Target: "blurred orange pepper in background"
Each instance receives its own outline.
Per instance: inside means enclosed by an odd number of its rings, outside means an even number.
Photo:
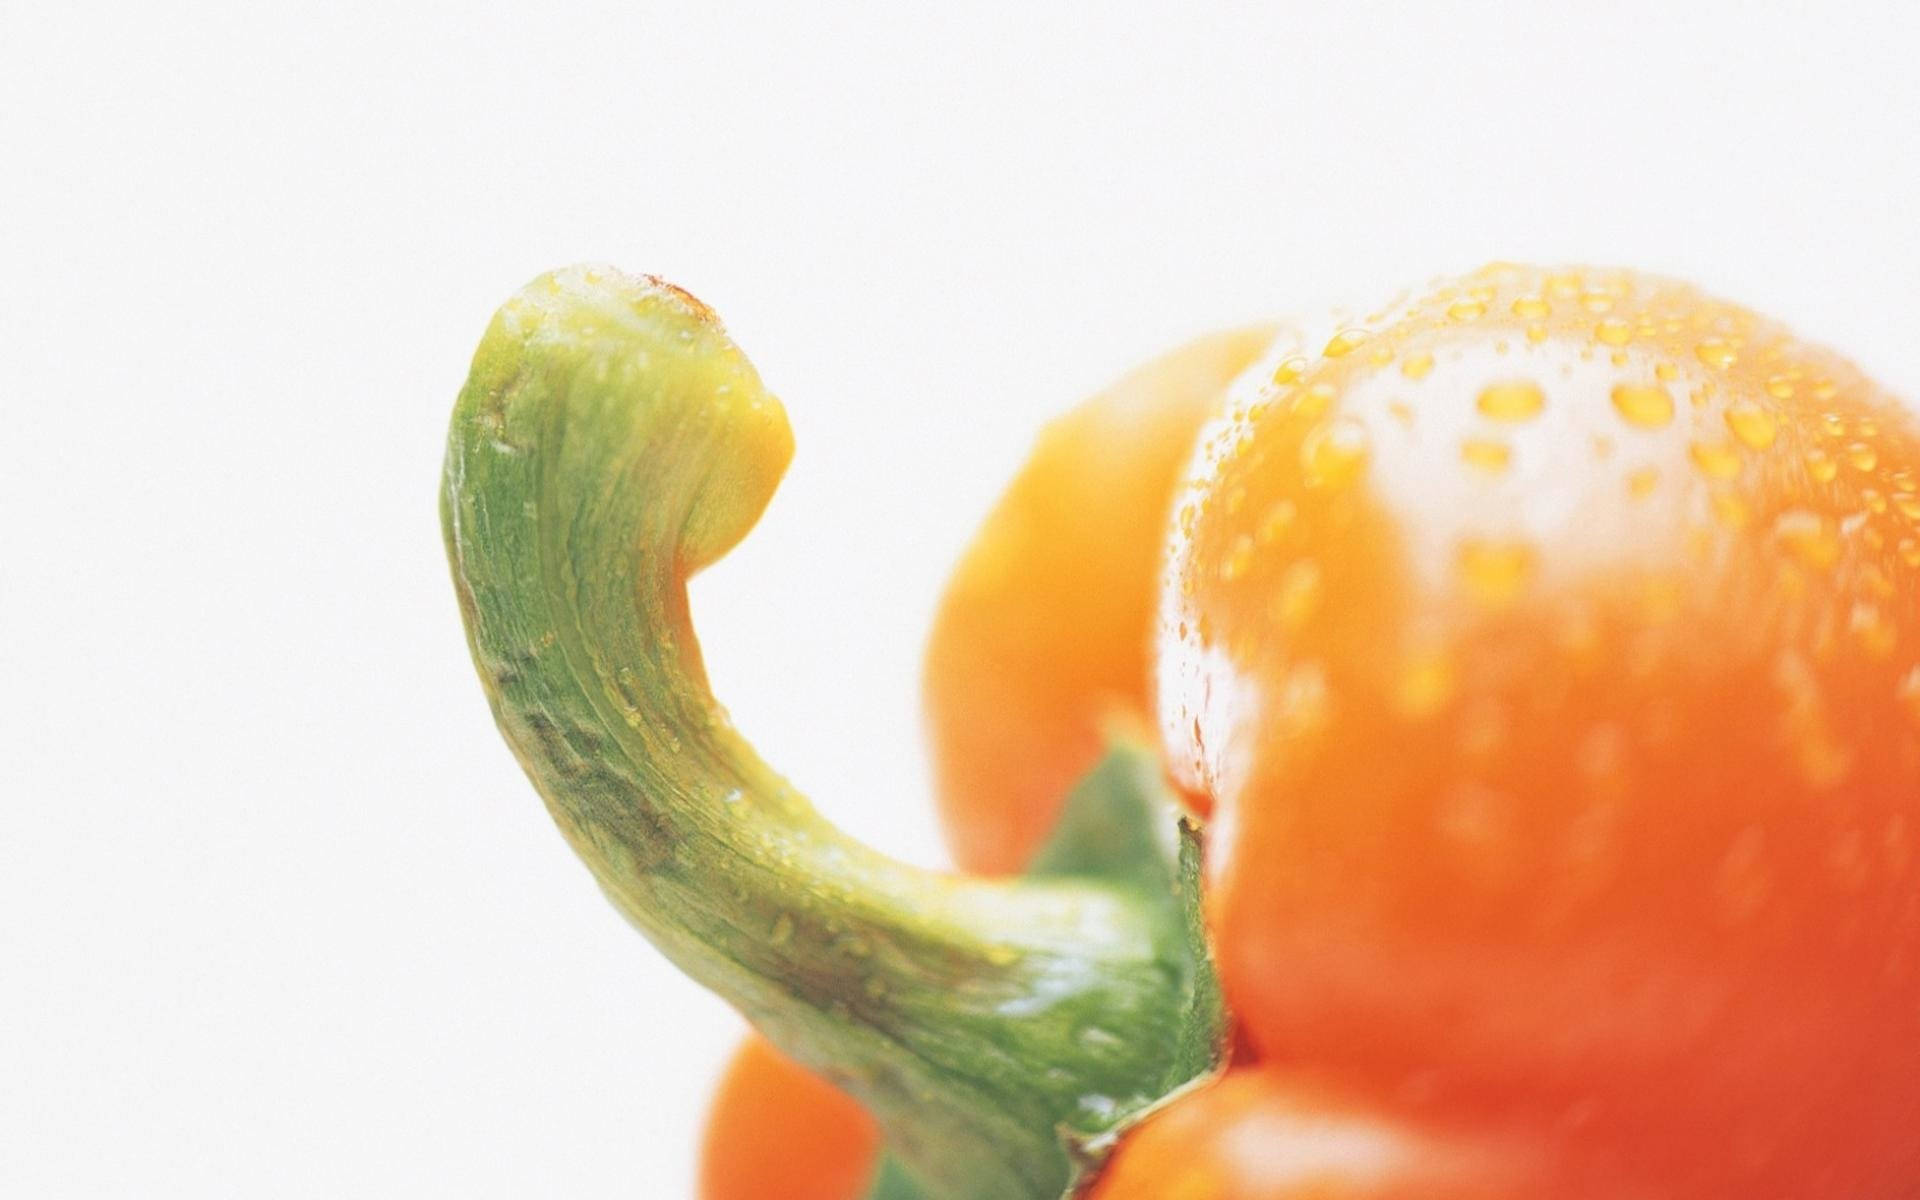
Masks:
[[[1050,424],[959,562],[937,610],[925,657],[923,693],[938,802],[954,860],[964,869],[992,874],[1019,872],[1051,832],[1069,789],[1096,764],[1108,743],[1110,720],[1142,722],[1150,711],[1149,686],[1162,548],[1174,495],[1202,423],[1219,412],[1227,385],[1268,347],[1274,336],[1271,328],[1242,330],[1201,339],[1157,359]]]
[[[721,1200],[777,1196],[789,1200],[847,1200],[865,1195],[882,1142],[877,1124],[848,1096],[776,1051],[761,1038],[749,1036],[734,1055],[716,1091],[701,1156],[700,1195]]]

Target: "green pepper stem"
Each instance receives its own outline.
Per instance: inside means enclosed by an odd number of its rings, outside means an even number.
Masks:
[[[444,531],[472,653],[499,727],[566,837],[616,906],[682,970],[735,1005],[782,1049],[852,1092],[882,1121],[892,1151],[931,1197],[1059,1197],[1074,1179],[1069,1149],[1151,1102],[1186,1075],[1173,1032],[1192,1003],[1195,974],[1184,938],[1166,922],[1167,891],[1089,875],[993,882],[924,871],[892,861],[836,830],[755,754],[711,696],[688,614],[686,579],[735,545],[762,513],[792,452],[786,415],[707,307],[673,286],[604,269],[573,268],[542,276],[502,307],[482,340],[453,418],[441,497]],[[1134,783],[1151,790],[1150,764]]]

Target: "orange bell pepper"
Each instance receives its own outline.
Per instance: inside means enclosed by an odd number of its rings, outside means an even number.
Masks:
[[[1052,429],[960,568],[928,652],[928,703],[944,816],[966,876],[933,876],[889,863],[824,824],[737,736],[707,692],[686,613],[684,579],[743,535],[769,497],[791,446],[779,409],[705,306],[660,282],[582,270],[542,279],[496,317],[456,416],[443,509],[469,636],[500,725],[568,836],[616,903],[683,967],[740,1007],[794,1062],[750,1044],[722,1092],[708,1148],[706,1200],[734,1200],[775,1184],[754,1162],[834,1196],[1200,1198],[1713,1198],[1739,1194],[1897,1200],[1920,1186],[1919,889],[1911,862],[1920,798],[1920,433],[1907,412],[1843,360],[1742,309],[1647,275],[1496,265],[1298,345],[1252,332],[1194,346],[1155,365]],[[1138,713],[1153,692],[1163,757],[1210,824],[1173,837],[1174,810],[1135,751],[1093,767],[1112,714]],[[1228,1070],[1212,962],[1247,1049]],[[1208,431],[1164,520],[1193,429],[1210,414]]]

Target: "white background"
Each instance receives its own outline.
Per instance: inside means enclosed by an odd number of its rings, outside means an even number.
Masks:
[[[440,547],[434,500],[446,413],[492,307],[539,270],[588,258],[667,275],[715,305],[791,412],[799,458],[763,526],[694,593],[716,687],[744,729],[832,815],[899,854],[937,861],[916,713],[917,652],[943,573],[1044,416],[1175,341],[1225,323],[1370,297],[1493,257],[1620,262],[1692,277],[1842,346],[1907,395],[1920,394],[1920,20],[1908,4],[1177,5],[784,7],[759,14],[704,2],[399,6],[390,3],[86,5],[0,1],[0,1194],[19,1196],[685,1197],[706,1091],[739,1027],[618,920],[568,853],[492,729],[463,647]]]

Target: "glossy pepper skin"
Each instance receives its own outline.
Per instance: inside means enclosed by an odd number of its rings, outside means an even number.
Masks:
[[[1620,272],[1498,268],[1439,288],[1243,380],[1230,419],[1213,431],[1176,523],[1163,600],[1162,720],[1172,763],[1216,802],[1208,908],[1233,1011],[1267,1058],[1303,1063],[1365,1097],[1425,1116],[1544,1117],[1593,1172],[1630,1160],[1663,1196],[1898,1197],[1920,1184],[1920,863],[1920,504],[1913,419],[1847,362],[1761,318],[1672,282]]]
[[[1074,1177],[1096,1200],[1707,1200],[1733,1194],[1899,1200],[1920,1181],[1920,892],[1908,856],[1920,804],[1920,467],[1912,418],[1841,359],[1681,284],[1620,272],[1495,266],[1302,341],[1279,339],[1239,378],[1207,433],[1144,587],[1159,594],[1159,644],[1154,657],[1166,760],[1213,816],[1206,901],[1217,957],[1249,1050],[1219,1079],[1182,1090]],[[949,828],[978,812],[982,866],[991,852],[1012,867],[1046,835],[1048,798],[1011,800],[1032,775],[1086,752],[1073,738],[1005,747],[1005,790],[987,768],[947,788]],[[715,1116],[709,1164],[727,1161],[725,1130],[762,1103],[826,1086],[749,1046]],[[1019,588],[970,596],[956,627],[1016,645],[1042,622],[1030,613],[993,617]],[[799,1140],[784,1143],[807,1180],[872,1172],[870,1143],[811,1158]],[[1005,501],[960,576],[1035,502]],[[983,711],[928,686],[936,731]],[[886,1117],[892,1142],[929,1161],[911,1118]],[[968,1195],[1014,1194],[937,1174],[916,1177]],[[825,1024],[795,1041],[821,1067]],[[1130,960],[1124,942],[1099,949],[1108,973]],[[845,1078],[871,1095],[875,1077],[864,1059]],[[842,1134],[861,1128],[857,1108],[832,1117]],[[984,685],[963,670],[945,677],[963,692]]]
[[[1511,1131],[1453,1127],[1417,1129],[1335,1089],[1272,1070],[1240,1069],[1175,1104],[1130,1132],[1109,1164],[1089,1200],[1547,1200],[1584,1200],[1627,1195],[1610,1189],[1595,1190],[1583,1181],[1553,1177],[1537,1148]]]

